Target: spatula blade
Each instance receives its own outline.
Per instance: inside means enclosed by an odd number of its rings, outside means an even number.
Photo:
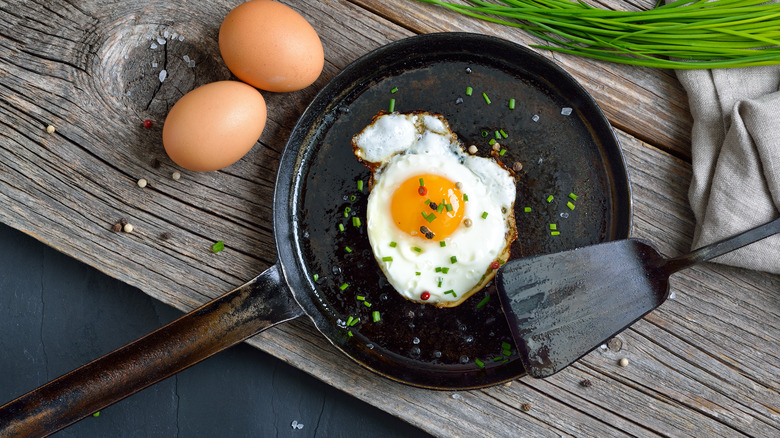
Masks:
[[[668,273],[658,268],[664,261],[651,245],[636,238],[600,244],[554,254],[543,255],[511,261],[501,268],[496,278],[500,300],[517,345],[519,354],[528,374],[537,378],[550,376],[569,365],[629,326],[662,303],[668,294]]]

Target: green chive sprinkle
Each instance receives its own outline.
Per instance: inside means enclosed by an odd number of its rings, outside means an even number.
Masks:
[[[317,282],[319,279],[319,275],[315,273],[314,275],[313,273],[313,281]]]
[[[420,186],[424,186],[424,180],[423,178],[419,178],[419,184]]]
[[[354,336],[352,332],[353,331],[349,331],[347,332],[348,336],[348,337],[352,337]]]
[[[349,216],[350,211],[351,213],[351,208],[349,207],[345,207],[344,212],[344,218],[348,218]]]
[[[471,96],[473,93],[473,88],[469,86],[468,86],[465,93],[467,96]]]
[[[421,274],[421,272],[415,272],[416,277],[417,276],[420,276]]]
[[[98,411],[92,414],[93,417],[98,417],[100,415],[100,411]]]
[[[512,345],[507,342],[502,342],[501,346],[502,348],[502,350],[510,350]]]
[[[501,156],[505,155],[506,151],[506,149],[502,149],[499,154]]]
[[[570,201],[568,201],[566,205],[567,205],[567,206],[570,210],[574,210],[575,209],[575,205]]]
[[[551,236],[556,236],[560,235],[560,232],[558,231],[551,231]]]
[[[448,212],[451,212],[453,209],[453,205],[451,204],[445,204],[445,207]]]
[[[358,180],[357,183],[357,190],[361,192],[363,191],[363,180]]]
[[[481,132],[481,136],[484,138],[488,136],[489,134],[487,130],[482,130]]]
[[[486,295],[477,305],[477,309],[479,309],[485,306],[490,300],[490,295]]]
[[[413,247],[412,250],[418,253],[421,253],[422,251],[422,249],[418,247]]]
[[[359,295],[358,296],[357,294],[356,299],[360,301],[365,301],[365,296]]]
[[[440,241],[440,247],[444,247],[446,246],[446,242],[444,241]]]
[[[549,229],[552,230],[557,230],[557,224],[553,223],[552,223],[550,224],[549,225]]]
[[[396,87],[393,88],[389,91],[394,94],[398,91],[398,88]]]
[[[346,325],[349,326],[351,325],[354,320],[354,317],[353,316],[349,316],[348,320],[346,321]]]
[[[393,241],[392,240],[389,244],[389,246],[394,248],[397,247],[397,242]]]
[[[350,198],[350,202],[355,202],[356,198],[356,196],[354,195],[350,195],[349,200]]]
[[[508,134],[502,129],[500,131],[501,136],[504,138],[508,138]]]
[[[549,195],[546,199],[547,202],[550,203],[554,200],[554,196],[553,195]]]
[[[438,280],[438,282],[437,287],[441,287],[443,279],[441,278],[436,279]]]
[[[495,138],[498,139],[496,140],[501,139],[501,134],[497,129],[495,132]]]
[[[493,145],[497,142],[496,141],[495,139],[491,139],[488,143],[490,144],[488,145]]]
[[[212,253],[217,253],[223,251],[225,247],[224,245],[224,241],[221,240],[216,242],[211,246],[211,249]]]
[[[436,267],[435,270],[435,272],[441,272],[442,268],[440,267]]]
[[[510,110],[514,110],[515,108],[516,100],[514,98],[510,98],[512,99],[509,99],[509,108]]]
[[[507,357],[511,357],[512,354],[510,350],[506,349],[502,351],[502,354]]]
[[[436,215],[432,213],[428,214],[426,212],[422,212],[422,216],[430,223],[434,220],[436,219]]]
[[[444,210],[445,206],[444,203],[440,203],[437,208],[437,212],[440,213]]]
[[[350,317],[347,323],[348,326],[353,326],[360,322],[360,320],[361,319],[350,316]]]
[[[381,320],[381,316],[379,311],[373,311],[372,314],[372,318],[373,322],[378,322]]]
[[[464,193],[463,196],[463,200],[464,202],[468,202],[468,198],[469,199],[467,194]]]
[[[393,260],[394,259],[390,256],[386,256],[382,258],[382,261],[388,262],[392,262]]]
[[[347,247],[346,245],[345,250],[347,253],[351,253],[352,251],[352,250],[348,245]]]
[[[396,101],[394,98],[391,98],[389,102],[388,112],[392,113],[395,109],[395,105]]]
[[[484,368],[484,364],[479,358],[475,359],[475,364],[480,368]]]
[[[488,212],[483,212],[481,216],[484,220],[485,219],[488,217]]]
[[[487,104],[491,104],[491,101],[485,92],[483,92],[482,95],[485,100]]]
[[[457,257],[455,256],[451,256],[450,260],[453,264],[457,262]]]
[[[532,208],[530,207],[524,207],[524,212],[528,213],[532,211]]]
[[[363,301],[363,303],[365,306],[370,308],[371,307],[371,303],[367,301]]]
[[[445,291],[444,294],[449,294],[453,295],[453,297],[457,298],[457,294],[453,291],[455,290],[447,290],[449,291]]]
[[[358,227],[360,227],[362,224],[361,220],[359,217],[355,216],[352,218],[352,222],[353,226]]]
[[[347,283],[342,283],[344,284],[340,285],[340,290],[342,290],[342,291],[349,287],[349,284]]]
[[[447,274],[449,272],[449,268],[447,267],[442,267],[441,270],[442,273]]]
[[[341,223],[339,223],[338,227],[341,232],[345,231],[345,228],[343,224]]]
[[[578,199],[578,195],[574,194],[575,193],[570,193],[568,196],[574,201],[576,201]]]
[[[494,360],[492,361],[496,362],[504,360],[504,357],[502,356],[498,356],[492,359]]]

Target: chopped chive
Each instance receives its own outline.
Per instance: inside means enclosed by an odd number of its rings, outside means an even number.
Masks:
[[[340,285],[340,290],[342,290],[342,291],[349,287],[349,284],[347,283],[342,283],[344,284]]]
[[[223,241],[222,240],[215,242],[211,247],[211,251],[214,253],[218,253],[224,250],[225,246]]]
[[[437,287],[441,287],[443,280],[442,278],[438,278],[437,281],[438,281],[437,286]]]
[[[467,96],[471,96],[473,93],[473,88],[469,86],[468,86],[465,93]]]
[[[353,216],[352,221],[353,226],[358,227],[360,227],[362,224],[361,219],[358,217],[357,216]]]
[[[316,272],[314,275],[313,273],[313,281],[316,282],[319,280],[319,276]]]
[[[355,202],[356,198],[356,196],[354,195],[350,195],[349,200],[350,198],[350,202]]]
[[[497,129],[495,132],[495,138],[498,139],[496,140],[501,139],[501,135],[499,131]]]
[[[480,368],[484,368],[484,364],[479,358],[475,359],[475,364]]]
[[[363,180],[358,180],[357,183],[357,190],[361,192],[363,191],[363,184],[364,186]]]
[[[416,277],[417,276],[420,276],[421,274],[421,272],[417,271],[419,272],[415,272]]]
[[[363,303],[365,306],[370,308],[371,307],[371,303],[367,301],[363,301]]]
[[[438,206],[436,211],[439,213],[440,213],[444,210],[445,206],[444,203],[440,203]]]
[[[483,92],[482,95],[487,104],[491,104],[491,101],[485,92]]]
[[[386,256],[382,258],[382,261],[387,262],[392,262],[393,260],[394,259],[390,256]]]
[[[492,361],[496,362],[504,360],[504,357],[502,356],[498,356],[492,359],[494,360]]]
[[[339,223],[338,227],[341,232],[345,231],[345,228],[343,224],[341,223]]]
[[[356,299],[360,301],[365,301],[365,296],[359,295],[358,296],[357,294]]]
[[[424,186],[424,180],[421,176],[421,178],[419,178],[419,184],[420,186]]]
[[[348,326],[352,325],[353,320],[354,322],[354,318],[353,316],[349,316],[348,320],[346,321],[346,325]]]
[[[435,272],[441,272],[442,268],[440,267],[436,267],[435,270]]]
[[[487,130],[482,130],[481,132],[481,136],[484,138],[488,136],[489,134]]]
[[[511,348],[511,344],[507,342],[502,342],[501,346],[503,350],[510,350]]]
[[[505,155],[506,151],[506,149],[502,149],[499,154],[501,156]]]
[[[567,201],[567,206],[570,210],[574,210],[575,209],[575,205],[570,201]]]
[[[445,207],[448,212],[451,212],[453,209],[453,205],[451,204],[445,204]]]
[[[508,138],[508,134],[502,129],[500,129],[500,133],[503,138]]]
[[[453,295],[453,297],[457,298],[457,294],[453,291],[455,290],[447,290],[449,291],[445,291],[444,294],[449,294]]]
[[[373,322],[378,322],[381,320],[381,316],[379,311],[373,311],[372,314],[372,318]]]
[[[395,105],[396,101],[394,98],[391,98],[389,102],[388,112],[392,113],[395,109]]]
[[[434,220],[436,219],[436,215],[432,213],[428,214],[426,212],[422,212],[422,216],[430,223]]]
[[[396,87],[393,88],[389,91],[394,94],[398,91],[398,88]]]
[[[576,201],[578,199],[578,195],[574,194],[575,193],[570,193],[568,196],[574,201]]]
[[[463,200],[464,202],[468,202],[468,198],[469,199],[467,194],[464,193],[463,196]]]
[[[546,199],[547,202],[550,203],[554,200],[554,196],[553,195],[549,195]]]
[[[484,220],[485,219],[488,217],[488,212],[483,212],[481,216]]]
[[[440,241],[440,247],[444,247],[446,246],[446,242],[444,241]]]
[[[350,317],[347,323],[348,326],[353,326],[360,322],[360,320],[361,319],[350,316]]]
[[[446,267],[442,267],[441,270],[441,271],[443,274],[447,274],[448,273],[450,268]]]
[[[429,199],[427,199],[423,202],[427,205],[429,205],[431,202],[431,200]]]
[[[347,333],[348,337],[352,337],[354,336],[352,332],[353,331],[348,331]]]
[[[549,225],[549,229],[552,230],[557,230],[557,224],[553,223],[552,223],[550,224]]]
[[[97,411],[92,414],[93,417],[97,417],[100,416],[100,411]]]
[[[512,354],[510,350],[506,349],[502,351],[502,354],[506,357],[511,357]]]
[[[524,207],[524,212],[526,212],[527,213],[532,211],[532,208],[530,207]]]
[[[485,306],[490,300],[490,295],[486,295],[477,305],[477,309],[479,309]]]
[[[397,247],[397,242],[393,241],[392,240],[389,244],[389,246],[394,248]]]
[[[558,231],[553,231],[549,234],[551,234],[551,236],[556,236],[560,235],[560,232]]]
[[[412,250],[418,253],[421,253],[422,251],[422,249],[418,247],[413,247]]]
[[[455,256],[451,256],[450,260],[453,264],[457,262],[457,257]]]
[[[509,101],[509,108],[510,110],[514,110],[515,108],[516,100],[514,98],[510,98]]]
[[[352,251],[352,250],[348,245],[347,247],[346,245],[345,250],[347,253],[351,253]]]
[[[490,144],[488,145],[493,145],[497,142],[496,141],[495,139],[491,139],[488,143]]]
[[[344,215],[344,218],[348,218],[349,216],[350,211],[351,213],[351,208],[349,207],[345,207],[343,215]]]

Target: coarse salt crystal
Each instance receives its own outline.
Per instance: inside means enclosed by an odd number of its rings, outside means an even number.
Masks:
[[[159,79],[161,83],[166,79],[167,75],[167,71],[165,70],[161,70],[159,74]]]
[[[454,399],[461,399],[461,396],[459,394],[455,393],[453,393],[451,397]]]
[[[156,43],[152,42],[150,48],[152,49],[156,49],[158,47]]]
[[[164,30],[163,37],[167,39],[169,36],[169,32],[166,30],[165,32]]]
[[[188,63],[189,63],[190,59],[188,55],[184,55],[183,58],[184,61]]]
[[[676,295],[674,292],[671,292],[669,296],[669,299],[675,299]]]
[[[293,420],[291,424],[291,427],[294,429],[302,429],[304,425],[296,420]]]
[[[563,107],[561,110],[561,114],[565,116],[571,115],[572,113],[572,108],[570,107]]]
[[[539,115],[534,115],[532,118],[532,119],[534,122],[538,122],[539,118],[540,118]]]
[[[156,62],[152,62],[152,67],[154,68],[158,67],[158,62],[154,61]]]
[[[165,45],[166,41],[164,38],[159,37],[156,39],[158,44],[163,45]]]
[[[182,35],[181,34],[178,38],[179,41],[183,41],[184,40],[184,36]]]
[[[188,67],[193,68],[194,68],[196,64],[194,60],[190,60],[188,63]]]

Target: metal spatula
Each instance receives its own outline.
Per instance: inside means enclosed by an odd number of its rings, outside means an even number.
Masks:
[[[669,295],[669,276],[677,271],[711,259],[780,232],[780,218],[758,227],[676,258],[664,259],[650,243],[637,239],[614,241],[553,254],[536,256],[512,261],[505,264],[498,273],[496,279],[500,300],[518,348],[518,352],[528,374],[537,378],[550,376],[569,365],[608,340],[663,303]]]

